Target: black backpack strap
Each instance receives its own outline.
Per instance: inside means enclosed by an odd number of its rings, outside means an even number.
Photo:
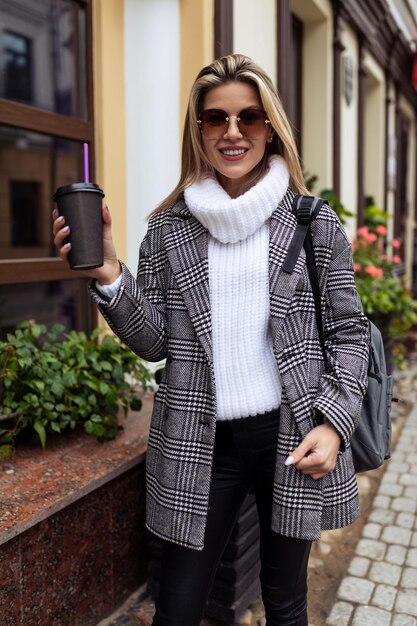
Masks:
[[[286,258],[283,265],[283,270],[291,274],[304,244],[306,255],[306,264],[314,300],[316,322],[318,330],[319,338],[324,357],[325,356],[323,323],[321,307],[321,295],[310,224],[317,216],[324,203],[323,199],[317,197],[297,195],[294,198],[292,210],[297,219],[297,227],[294,235]]]
[[[297,226],[282,266],[282,270],[287,273],[292,274],[304,243],[311,221],[315,219],[325,200],[317,197],[311,196],[295,195],[293,202],[292,210],[297,220]]]
[[[306,259],[307,269],[314,299],[316,323],[318,330],[319,338],[324,357],[325,355],[324,335],[322,314],[321,307],[321,295],[318,275],[313,245],[311,229],[309,227],[304,244],[306,255]]]

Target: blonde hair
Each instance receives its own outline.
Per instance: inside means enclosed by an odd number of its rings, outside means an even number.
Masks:
[[[307,194],[299,158],[291,127],[276,89],[268,75],[249,57],[239,54],[232,54],[218,59],[200,71],[191,89],[184,126],[182,146],[181,171],[179,182],[175,188],[151,214],[151,216],[166,210],[183,197],[184,190],[193,183],[207,175],[215,175],[215,171],[204,153],[202,146],[200,129],[197,121],[202,108],[204,97],[210,89],[231,82],[243,82],[254,86],[260,97],[263,107],[274,130],[273,141],[267,144],[264,157],[247,180],[247,190],[268,170],[268,157],[273,154],[281,155],[286,161],[290,177],[289,187],[296,193]]]

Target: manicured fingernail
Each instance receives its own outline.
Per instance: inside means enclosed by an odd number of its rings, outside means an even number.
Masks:
[[[71,248],[71,243],[66,243],[63,247],[63,249],[68,250]]]
[[[289,456],[288,456],[284,463],[287,466],[291,465],[295,462],[295,458],[291,455]]]
[[[111,213],[110,208],[108,204],[106,204],[106,207],[109,213]]]
[[[64,226],[66,227],[62,228],[62,232],[68,232],[70,230],[69,227],[70,226]]]
[[[61,223],[64,221],[64,217],[63,216],[59,216],[57,219],[58,222]]]

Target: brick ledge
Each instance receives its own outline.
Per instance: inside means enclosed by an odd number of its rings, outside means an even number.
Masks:
[[[45,450],[34,444],[27,444],[19,446],[13,459],[0,463],[0,545],[1,545],[100,487],[130,469],[143,462],[146,452],[153,397],[150,392],[143,395],[143,407],[140,413],[130,413],[126,420],[121,420],[122,430],[115,440],[99,444],[94,438],[81,430],[67,435],[50,436]]]

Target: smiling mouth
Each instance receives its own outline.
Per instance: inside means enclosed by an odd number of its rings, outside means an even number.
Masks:
[[[227,156],[238,156],[243,154],[247,152],[249,150],[246,148],[240,148],[238,149],[234,148],[232,149],[228,148],[219,149],[221,153]]]

